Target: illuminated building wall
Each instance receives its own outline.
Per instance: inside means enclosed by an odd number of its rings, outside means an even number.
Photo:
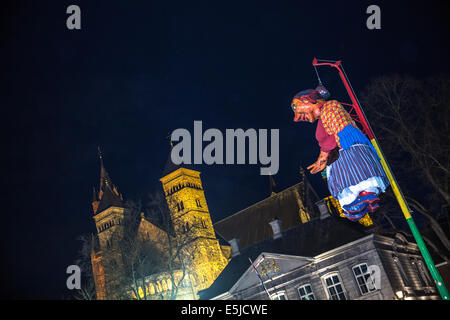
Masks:
[[[187,251],[193,254],[189,269],[194,278],[193,280],[195,291],[209,287],[214,281],[227,264],[228,260],[223,252],[218,240],[215,235],[200,176],[200,172],[194,170],[183,168],[179,168],[160,179],[162,183],[176,233],[192,232],[188,235],[198,240],[192,242]]]

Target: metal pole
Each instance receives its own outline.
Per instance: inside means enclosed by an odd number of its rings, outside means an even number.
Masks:
[[[350,84],[344,72],[340,67],[342,61],[324,62],[319,62],[315,57],[313,61],[313,66],[328,65],[336,68],[337,69],[351,99],[359,120],[363,128],[364,133],[368,136],[376,151],[381,161],[382,166],[388,178],[397,200],[403,213],[426,264],[435,282],[435,284],[443,300],[449,300],[449,295],[446,287],[433,261],[420,233],[410,213],[411,212],[398,185],[394,175],[390,168],[374,134]]]
[[[254,270],[262,285],[262,286],[269,298],[269,300],[272,300],[270,295],[265,285],[264,284],[264,280],[263,282],[262,278],[259,273],[255,266],[253,264],[252,260],[249,258],[248,258]]]

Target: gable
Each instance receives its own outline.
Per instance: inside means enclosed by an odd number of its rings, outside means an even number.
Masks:
[[[254,268],[248,261],[249,266],[242,276],[239,279],[231,288],[229,291],[231,293],[240,291],[256,285],[260,285],[261,281],[256,273],[255,269],[257,270],[263,281],[270,279],[272,279],[309,264],[313,262],[313,258],[307,257],[295,256],[279,254],[268,253],[262,252],[253,263]]]

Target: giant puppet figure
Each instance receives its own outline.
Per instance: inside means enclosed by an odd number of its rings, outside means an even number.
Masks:
[[[292,108],[295,122],[304,121],[312,123],[317,122],[316,138],[320,147],[320,153],[316,162],[307,168],[312,175],[326,169],[326,173],[329,191],[334,198],[338,200],[343,210],[344,215],[351,220],[356,221],[364,217],[367,213],[375,211],[378,207],[379,194],[384,191],[389,184],[388,179],[381,165],[380,160],[368,138],[360,131],[348,113],[338,101],[334,100],[326,101],[329,95],[327,90],[322,86],[318,86],[315,90],[310,89],[302,91],[295,95],[292,102]]]

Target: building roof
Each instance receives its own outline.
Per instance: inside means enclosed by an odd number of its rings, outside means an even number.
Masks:
[[[282,230],[286,230],[298,225],[302,224],[300,216],[300,209],[304,207],[309,212],[311,220],[319,216],[318,208],[313,204],[319,199],[312,188],[307,181],[303,181],[295,185],[271,196],[232,215],[214,224],[214,228],[219,235],[228,242],[234,238],[238,238],[242,249],[272,236],[272,230],[268,222],[278,219],[281,220],[281,226]]]
[[[232,258],[226,267],[212,285],[208,288],[199,292],[200,299],[211,299],[229,290],[238,280],[250,265],[249,258],[253,261],[263,252],[310,257],[326,252],[351,242],[367,236],[367,231],[364,226],[346,219],[334,216],[328,218],[323,220],[317,218],[307,223],[297,225],[290,229],[282,232],[282,237],[277,239],[269,238],[254,244],[246,248],[240,250],[240,254]]]

